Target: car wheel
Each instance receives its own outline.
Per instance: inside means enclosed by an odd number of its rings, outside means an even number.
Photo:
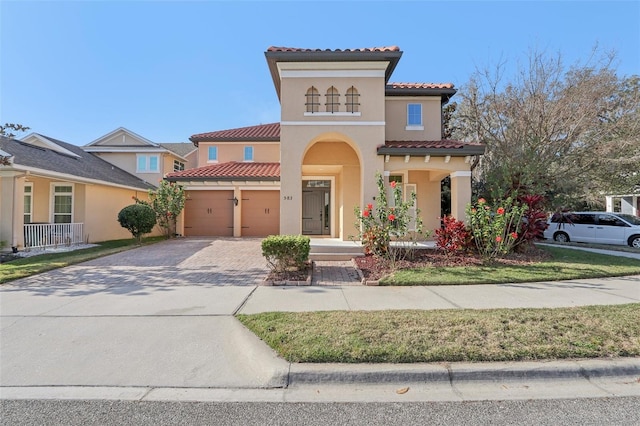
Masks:
[[[557,232],[556,234],[555,232],[553,239],[558,242],[563,242],[563,243],[571,241],[570,240],[568,234],[567,234],[564,232]]]
[[[633,235],[635,236],[631,236],[628,241],[629,246],[640,249],[640,235]]]

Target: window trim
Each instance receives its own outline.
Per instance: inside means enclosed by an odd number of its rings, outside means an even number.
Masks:
[[[217,163],[218,161],[218,147],[214,145],[209,145],[207,148],[207,163]],[[215,154],[214,158],[210,158],[212,157],[211,155],[212,149],[214,150]]]
[[[71,204],[70,223],[75,223],[74,220],[75,186],[74,183],[66,182],[51,182],[50,201],[50,221],[52,224],[56,223],[55,220],[56,213],[55,212],[55,195],[67,195],[71,197]],[[64,187],[71,186],[71,192],[62,192],[58,193],[56,190],[57,187]],[[59,215],[69,215],[69,213],[59,213]],[[62,223],[67,223],[65,222],[59,222]]]
[[[346,92],[345,97],[345,104],[347,113],[358,113],[360,105],[359,100],[360,94],[353,84]],[[348,110],[351,109],[351,111]]]
[[[136,173],[160,173],[160,154],[136,154]],[[151,170],[151,159],[154,158],[157,160],[157,170]],[[140,162],[141,158],[145,160],[145,169],[140,169]]]
[[[180,161],[181,160],[174,159],[173,162],[173,171],[176,172],[184,171],[185,169],[185,163]]]
[[[409,131],[420,130],[424,130],[423,107],[422,103],[407,103],[406,125],[405,130],[411,130]],[[411,117],[410,112],[411,106],[419,106],[420,110],[420,120],[419,124],[415,123],[412,123],[410,117]]]
[[[23,224],[33,223],[33,182],[25,182],[24,185],[23,195],[24,197],[29,196],[29,213],[27,213],[23,211]],[[26,216],[29,215],[29,220],[28,222],[24,221],[24,217]],[[26,188],[30,188],[29,192],[26,191]],[[23,204],[27,204],[24,202],[23,200]]]
[[[311,114],[318,113],[320,108],[320,96],[319,92],[315,86],[311,86],[305,94],[305,114]]]
[[[333,86],[329,87],[325,93],[325,112],[330,113],[335,113],[339,112],[340,108],[339,109],[340,104],[339,99],[340,101],[340,94],[337,88]]]
[[[243,147],[243,161],[246,162],[254,162],[254,157],[255,153],[254,151],[254,147],[249,145],[247,145]],[[249,148],[251,154],[249,159],[247,153]]]

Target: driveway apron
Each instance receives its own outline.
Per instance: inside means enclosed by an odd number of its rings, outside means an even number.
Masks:
[[[223,387],[269,387],[282,385],[288,367],[265,344],[239,324],[232,316],[265,276],[267,271],[258,239],[207,239],[185,238],[158,243],[8,283],[0,287],[0,386],[116,386]]]

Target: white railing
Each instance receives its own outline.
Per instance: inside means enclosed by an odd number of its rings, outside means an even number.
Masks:
[[[25,249],[36,248],[61,247],[74,245],[83,243],[83,223],[61,223],[57,224],[24,224],[24,245]]]

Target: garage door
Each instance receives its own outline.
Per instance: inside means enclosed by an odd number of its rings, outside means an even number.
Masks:
[[[185,236],[233,236],[233,191],[187,191],[187,198],[185,204],[184,215],[185,219]]]
[[[242,212],[241,216],[242,226],[242,236],[260,236],[275,235],[279,234],[280,208],[280,202],[279,191],[242,191]]]

